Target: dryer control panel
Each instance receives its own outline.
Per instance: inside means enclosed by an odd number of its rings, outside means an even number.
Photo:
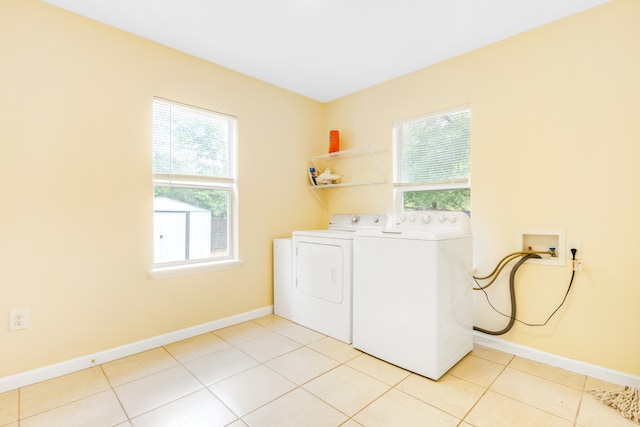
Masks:
[[[428,211],[422,211],[404,212],[394,217],[393,229],[399,231],[445,232],[450,233],[470,234],[471,230],[469,216],[463,212],[426,210]]]
[[[388,225],[388,216],[385,214],[333,214],[329,224],[329,229],[349,231],[355,231],[365,229],[381,229]]]

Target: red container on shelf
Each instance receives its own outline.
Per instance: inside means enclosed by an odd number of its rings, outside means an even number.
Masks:
[[[329,134],[329,153],[338,152],[339,150],[339,131],[337,130],[331,130]]]

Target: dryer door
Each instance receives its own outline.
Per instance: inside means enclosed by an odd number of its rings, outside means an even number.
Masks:
[[[343,275],[344,251],[343,247],[336,245],[308,242],[298,242],[296,246],[296,271],[295,284],[298,292],[313,297],[338,304],[342,303],[343,297]]]

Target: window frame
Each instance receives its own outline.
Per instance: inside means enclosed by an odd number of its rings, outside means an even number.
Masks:
[[[228,165],[231,169],[230,177],[225,177],[183,174],[170,172],[157,173],[152,166],[153,180],[153,198],[155,199],[155,189],[159,186],[174,188],[199,189],[227,192],[227,255],[188,260],[170,261],[157,263],[155,260],[156,256],[155,233],[153,243],[153,265],[149,273],[152,278],[157,279],[235,268],[243,262],[239,259],[238,242],[238,211],[237,207],[238,195],[237,181],[238,169],[237,159],[238,145],[238,119],[230,115],[154,96],[152,106],[155,113],[156,101],[181,108],[203,113],[230,120],[233,127],[231,141],[228,147],[231,158]],[[152,131],[152,160],[155,156],[153,145],[153,129]],[[154,216],[153,225],[155,231],[155,207],[153,211]]]
[[[399,213],[405,212],[404,199],[407,192],[450,190],[471,189],[471,168],[470,164],[467,178],[452,179],[440,181],[422,182],[401,182],[399,166],[400,156],[397,125],[415,121],[432,119],[438,117],[461,112],[468,111],[469,115],[469,129],[471,125],[471,108],[470,103],[458,106],[393,121],[392,127],[393,149],[393,200],[394,212]],[[469,135],[469,156],[471,147],[471,138]]]

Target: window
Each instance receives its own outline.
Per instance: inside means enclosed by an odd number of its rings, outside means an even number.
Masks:
[[[200,267],[237,259],[235,231],[236,179],[236,156],[237,120],[233,117],[156,98],[153,102],[153,123],[152,127],[154,194],[154,272],[179,267]]]
[[[398,121],[393,123],[394,167],[394,197],[397,211],[433,209],[470,212],[470,108],[465,107]]]

